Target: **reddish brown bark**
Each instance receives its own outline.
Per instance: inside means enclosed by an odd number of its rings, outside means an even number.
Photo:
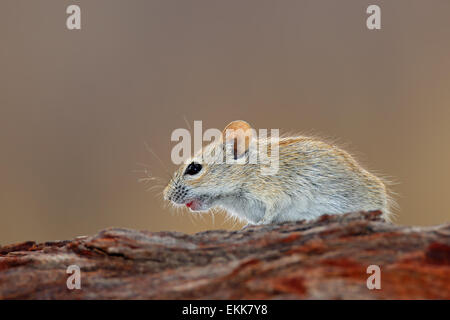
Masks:
[[[314,221],[250,227],[240,231],[211,231],[190,235],[173,232],[160,232],[156,233],[123,229],[110,229],[99,232],[96,236],[79,238],[73,240],[42,243],[28,242],[0,247],[0,299],[220,299],[419,299],[450,299],[450,224],[418,228],[397,226],[382,221],[379,212],[362,213],[334,216],[324,216]],[[81,290],[68,290],[66,284],[68,276],[66,270],[69,265],[78,265],[81,269]],[[369,290],[365,283],[370,275],[365,272],[369,265],[378,265],[381,269],[381,290]]]

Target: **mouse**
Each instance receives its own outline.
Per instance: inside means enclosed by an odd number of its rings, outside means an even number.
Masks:
[[[237,120],[226,125],[220,138],[205,146],[181,165],[174,173],[170,181],[163,191],[163,198],[176,206],[185,206],[194,212],[206,212],[214,208],[219,208],[250,225],[256,225],[313,219],[325,214],[340,214],[359,211],[381,211],[384,219],[390,223],[392,219],[392,199],[389,195],[384,179],[378,177],[362,167],[349,153],[334,145],[310,136],[257,137],[254,130],[247,121]],[[263,159],[262,151],[277,155],[277,169],[271,174],[266,174],[267,164],[250,161],[255,153]]]

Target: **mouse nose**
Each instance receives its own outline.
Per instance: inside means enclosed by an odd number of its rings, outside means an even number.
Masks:
[[[188,191],[187,187],[183,185],[177,184],[177,185],[171,188],[165,188],[168,190],[165,190],[164,194],[164,198],[175,203],[183,203],[185,198],[188,193]]]
[[[188,191],[187,187],[181,184],[177,183],[178,184],[170,184],[164,189],[163,194],[164,200],[173,201],[171,202],[178,203],[182,203],[188,193]]]
[[[177,186],[173,195],[173,197],[175,200],[176,201],[180,201],[184,198],[187,193],[186,188],[182,186],[178,185]]]

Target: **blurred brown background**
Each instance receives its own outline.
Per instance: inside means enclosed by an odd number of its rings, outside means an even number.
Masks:
[[[145,142],[157,153],[171,171],[175,169],[170,160],[170,135],[174,129],[187,126],[185,121],[203,120],[204,128],[223,128],[230,120],[245,119],[258,128],[279,128],[284,131],[305,132],[338,139],[369,168],[391,177],[399,183],[393,187],[400,207],[397,223],[412,225],[430,225],[449,221],[450,161],[450,18],[450,1],[403,1],[205,0],[152,0],[40,1],[2,0],[0,14],[0,243],[28,240],[68,239],[78,235],[91,234],[102,228],[116,226],[141,229],[192,232],[215,228],[240,227],[224,221],[223,215],[195,217],[186,211],[175,213],[164,207],[158,188],[149,191],[136,180],[144,175],[136,172],[144,162],[154,175],[167,179],[167,171],[145,147]],[[82,10],[82,31],[66,30],[66,6],[79,3]],[[382,30],[370,32],[366,27],[366,9],[369,4],[379,4],[382,10]]]

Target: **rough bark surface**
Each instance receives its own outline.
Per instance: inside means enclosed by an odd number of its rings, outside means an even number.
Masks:
[[[450,224],[431,227],[404,227],[387,223],[382,220],[379,212],[362,212],[336,216],[325,216],[313,221],[249,227],[240,231],[211,231],[190,235],[173,232],[151,232],[122,229],[108,229],[90,237],[81,237],[73,240],[42,243],[28,242],[0,247],[0,299],[411,299],[450,299]],[[378,265],[381,269],[381,290],[369,290],[366,284],[368,276],[366,268],[370,265]],[[65,284],[70,275],[65,272],[69,265],[78,265],[81,270],[81,290],[69,290]]]

